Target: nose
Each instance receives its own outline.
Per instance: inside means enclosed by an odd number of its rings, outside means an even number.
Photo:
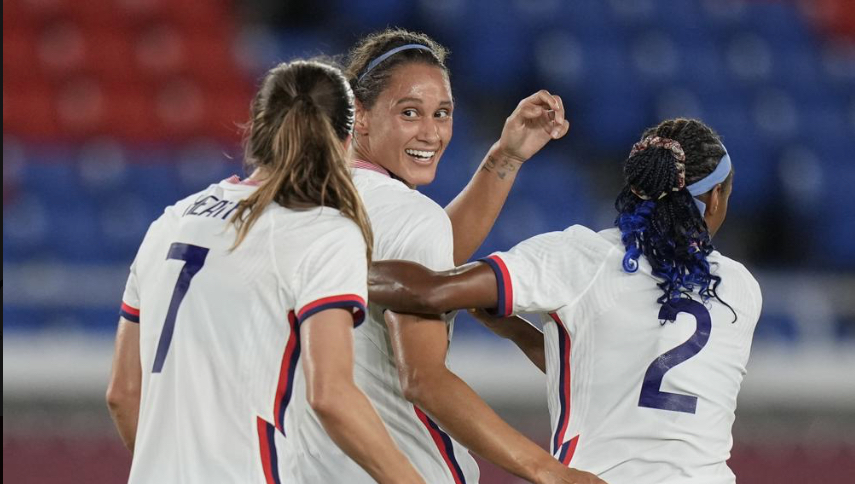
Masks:
[[[420,128],[417,134],[417,140],[423,142],[433,145],[439,142],[440,136],[438,123],[432,118],[425,118],[420,124]]]

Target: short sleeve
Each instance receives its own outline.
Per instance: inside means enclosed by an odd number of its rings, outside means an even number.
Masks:
[[[336,222],[335,226],[313,241],[306,255],[301,261],[295,278],[296,312],[297,318],[300,323],[321,311],[334,308],[347,309],[352,312],[355,327],[364,321],[367,292],[367,268],[366,245],[360,229],[351,221],[343,219]],[[280,250],[289,250],[284,247]]]
[[[496,275],[498,288],[498,302],[496,313],[503,316],[524,312],[550,312],[573,304],[580,299],[592,284],[604,264],[613,245],[586,227],[572,226],[564,231],[543,234],[527,239],[508,251],[495,253],[481,260],[489,265]]]
[[[131,266],[129,275],[123,296],[120,311],[120,316],[127,320],[138,324],[140,320],[140,307],[139,286],[136,267],[137,267],[136,259]]]

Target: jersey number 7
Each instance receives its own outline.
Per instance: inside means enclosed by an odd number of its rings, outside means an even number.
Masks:
[[[159,341],[152,371],[154,373],[161,373],[172,339],[178,310],[189,288],[192,279],[204,265],[209,249],[193,245],[178,243],[173,243],[168,251],[167,259],[186,261],[179,275],[170,303]]]
[[[659,313],[660,321],[675,321],[678,313],[687,313],[693,315],[696,321],[696,330],[687,341],[657,357],[650,365],[645,373],[638,405],[644,407],[695,414],[697,405],[697,396],[678,394],[660,390],[661,384],[666,372],[696,355],[708,342],[711,329],[711,318],[708,310],[701,304],[696,301],[688,299],[681,299],[669,305],[663,305]]]

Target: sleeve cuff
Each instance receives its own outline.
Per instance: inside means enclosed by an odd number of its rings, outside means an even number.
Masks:
[[[319,299],[305,305],[297,314],[298,325],[308,318],[321,311],[335,308],[351,310],[354,322],[354,327],[358,327],[365,320],[366,308],[364,299],[357,295],[349,294],[345,295],[333,296]]]
[[[487,264],[493,271],[496,277],[498,292],[497,308],[487,311],[492,315],[500,317],[506,317],[513,314],[513,289],[509,272],[505,263],[499,256],[494,254],[485,258],[478,260]]]
[[[123,302],[120,309],[120,316],[125,319],[131,322],[135,323],[139,323],[140,319],[140,310],[133,307]]]

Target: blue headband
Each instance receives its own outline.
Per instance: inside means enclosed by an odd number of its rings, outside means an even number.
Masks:
[[[432,52],[432,51],[429,47],[419,44],[408,44],[394,48],[379,56],[369,63],[367,67],[359,77],[357,82],[361,82],[364,77],[379,64],[396,53],[406,50],[415,49],[426,50]]]
[[[709,191],[719,184],[725,181],[731,171],[731,160],[725,148],[725,153],[718,164],[714,171],[700,180],[688,186],[687,189],[693,197],[700,195]],[[704,216],[706,207],[704,203],[698,199],[694,198],[694,202],[698,208],[702,217]]]

